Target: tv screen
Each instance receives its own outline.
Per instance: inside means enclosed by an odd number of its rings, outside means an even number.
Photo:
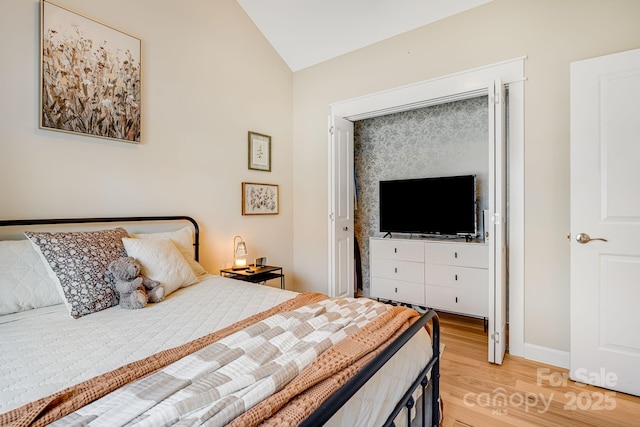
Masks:
[[[380,199],[380,232],[412,233],[446,235],[470,235],[475,236],[477,232],[476,187],[476,175],[456,176],[400,180],[380,181],[379,195]]]

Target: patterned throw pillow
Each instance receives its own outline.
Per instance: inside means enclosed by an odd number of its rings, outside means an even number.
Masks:
[[[106,274],[109,263],[114,260],[127,255],[121,239],[128,237],[127,231],[122,228],[89,232],[61,232],[57,233],[41,232],[24,232],[25,236],[32,242],[44,260],[50,275],[58,287],[63,296],[67,307],[71,316],[76,318],[111,307],[118,304],[118,297],[113,286],[111,277]]]

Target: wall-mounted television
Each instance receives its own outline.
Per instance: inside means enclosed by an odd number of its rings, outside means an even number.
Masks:
[[[434,177],[414,179],[380,181],[379,186],[379,195],[380,231],[387,233],[414,233],[428,235],[458,235],[477,236],[476,175],[464,175],[462,176]]]

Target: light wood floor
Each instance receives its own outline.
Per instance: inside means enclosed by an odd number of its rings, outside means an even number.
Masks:
[[[442,313],[441,318],[441,340],[445,345],[441,363],[441,394],[444,404],[444,418],[443,423],[444,427],[487,426],[495,427],[506,426],[640,426],[640,398],[574,382],[569,379],[567,370],[522,359],[507,354],[501,367],[487,362],[487,337],[483,330],[483,324],[481,320]]]

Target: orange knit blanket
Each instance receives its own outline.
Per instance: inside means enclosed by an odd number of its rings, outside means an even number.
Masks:
[[[262,425],[267,426],[286,426],[297,425],[317,409],[328,398],[341,387],[396,338],[420,316],[416,311],[403,307],[393,307],[365,326],[326,351],[283,389],[247,411],[228,425],[233,427]]]

